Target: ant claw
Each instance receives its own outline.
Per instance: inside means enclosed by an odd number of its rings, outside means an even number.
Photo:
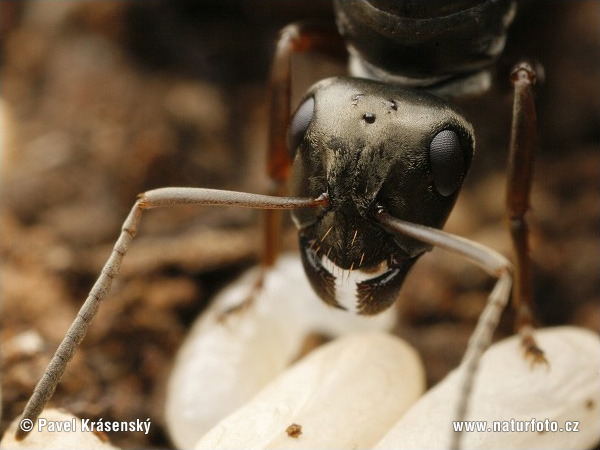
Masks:
[[[521,344],[524,350],[524,355],[526,359],[530,361],[530,368],[532,369],[537,366],[542,364],[545,365],[548,370],[550,369],[550,365],[547,359],[543,350],[539,348],[532,335],[528,333],[522,337]]]

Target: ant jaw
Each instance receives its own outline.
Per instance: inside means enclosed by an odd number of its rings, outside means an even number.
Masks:
[[[327,305],[343,310],[352,310],[361,315],[376,315],[388,309],[397,298],[406,276],[420,255],[410,258],[391,258],[390,265],[383,263],[378,271],[368,272],[360,270],[349,270],[346,279],[342,276],[339,280],[323,265],[323,259],[328,260],[325,256],[319,256],[314,248],[310,239],[300,234],[300,248],[301,258],[306,275],[314,291]],[[352,306],[348,300],[342,304],[340,300],[354,298],[356,303]],[[351,293],[345,286],[351,286]],[[337,267],[331,260],[332,267]]]
[[[311,241],[305,236],[299,233],[301,261],[308,279],[313,289],[320,298],[327,304],[339,309],[346,310],[336,299],[335,284],[336,277],[329,272],[323,265],[320,258],[317,256],[317,252],[312,248]]]
[[[398,296],[406,276],[420,255],[398,262],[391,266],[382,274],[374,278],[365,280],[357,284],[358,308],[358,313],[362,315],[375,315],[380,313],[387,309],[394,303]]]

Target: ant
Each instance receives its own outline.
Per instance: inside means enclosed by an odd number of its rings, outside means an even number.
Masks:
[[[324,256],[345,270],[383,270],[358,286],[356,308],[361,314],[375,314],[392,304],[410,268],[419,257],[433,246],[442,246],[477,260],[500,279],[489,304],[500,304],[506,301],[511,269],[504,259],[480,247],[437,231],[444,223],[458,195],[474,151],[473,129],[449,103],[422,92],[400,88],[390,82],[381,83],[345,78],[323,81],[311,89],[292,119],[288,134],[289,96],[282,91],[289,90],[288,62],[274,64],[273,72],[270,176],[281,184],[291,176],[293,197],[267,196],[204,189],[172,188],[150,191],[142,195],[125,221],[122,233],[106,266],[53,363],[52,374],[43,378],[27,410],[28,417],[36,416],[54,389],[49,386],[64,369],[75,348],[70,342],[80,343],[100,301],[105,296],[135,233],[144,209],[188,203],[208,205],[234,205],[255,208],[290,209],[300,230],[301,255],[309,280],[324,302],[344,309],[336,295],[333,276],[320,264]],[[514,201],[511,217],[517,249],[517,297],[521,299],[519,309],[519,325],[531,354],[542,358],[528,331],[530,294],[525,227],[522,218],[527,206],[531,158],[510,177],[523,183],[508,183],[516,189],[507,196]],[[512,146],[513,152],[522,149],[528,158],[535,146],[531,89],[535,74],[530,66],[522,65],[515,70],[516,102]],[[305,44],[315,50],[321,45],[318,31],[291,26],[282,33],[277,58],[289,58],[285,53]],[[276,256],[276,243],[271,239],[266,241],[264,264],[267,268]],[[430,83],[435,92],[441,93],[448,83],[441,77]],[[363,61],[363,70],[380,69],[380,65]],[[343,153],[348,147],[345,138],[359,149],[350,153]],[[484,323],[490,339],[494,323],[490,320]],[[390,148],[404,146],[409,150],[398,155]],[[487,340],[475,332],[482,351]],[[276,217],[270,214],[267,223],[276,229]],[[340,123],[337,118],[349,119],[353,112],[352,122]],[[451,79],[461,78],[453,67]],[[281,144],[287,134],[289,149]],[[428,114],[418,115],[420,108],[428,109]],[[386,120],[399,127],[384,126]],[[403,144],[405,138],[414,145]],[[513,2],[500,2],[511,7]],[[329,46],[330,36],[324,39]],[[339,124],[340,131],[332,131]]]

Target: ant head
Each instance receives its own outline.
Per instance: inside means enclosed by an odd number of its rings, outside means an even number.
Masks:
[[[345,270],[361,270],[373,274],[383,270],[384,284],[376,282],[377,277],[358,283],[359,300],[361,304],[360,291],[377,289],[378,304],[359,306],[359,312],[369,314],[378,312],[393,303],[409,269],[428,246],[413,239],[388,234],[373,217],[374,209],[381,205],[391,214],[404,220],[439,228],[443,225],[453,206],[473,156],[474,142],[472,127],[453,107],[443,100],[428,94],[366,80],[347,78],[333,78],[318,83],[311,88],[292,119],[288,139],[293,160],[292,195],[316,197],[324,193],[329,196],[329,206],[325,208],[296,210],[292,214],[299,231],[307,273],[319,295],[330,304],[339,305],[332,282],[336,278],[322,265],[325,261]],[[367,283],[375,283],[371,289]]]

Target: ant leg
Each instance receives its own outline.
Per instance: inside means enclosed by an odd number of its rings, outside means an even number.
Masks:
[[[506,258],[493,250],[475,242],[432,228],[403,221],[391,216],[382,209],[376,211],[376,217],[388,230],[408,236],[421,241],[447,250],[468,258],[498,280],[488,298],[486,306],[479,318],[477,325],[470,339],[464,356],[461,365],[465,366],[465,370],[456,415],[452,420],[459,421],[465,421],[470,395],[473,388],[475,375],[482,356],[492,342],[493,334],[496,328],[502,312],[508,302],[512,283],[512,265]],[[453,431],[450,448],[457,450],[460,446],[461,433]]]
[[[285,183],[289,177],[292,162],[286,143],[286,137],[291,115],[291,61],[293,53],[301,53],[311,51],[316,51],[337,56],[343,54],[345,48],[343,42],[336,29],[329,24],[311,23],[293,23],[282,29],[277,42],[275,54],[270,73],[269,96],[270,100],[268,157],[267,172],[273,183],[270,195],[285,195]],[[262,261],[263,267],[269,267],[273,265],[278,253],[280,220],[279,211],[269,210],[265,211],[264,242]]]
[[[100,275],[74,320],[37,385],[25,408],[21,420],[29,419],[33,425],[51,397],[77,347],[84,338],[91,322],[97,312],[101,302],[106,298],[121,266],[122,260],[130,247],[139,227],[143,211],[150,208],[188,204],[205,205],[227,205],[261,209],[281,209],[312,208],[328,204],[328,199],[324,196],[314,199],[309,198],[277,197],[230,191],[196,188],[162,188],[141,193],[123,224],[121,233]],[[22,440],[29,432],[19,428],[16,434],[16,440]]]
[[[528,239],[528,227],[524,216],[530,207],[529,200],[532,180],[534,152],[537,146],[536,123],[536,113],[533,96],[533,87],[536,81],[536,73],[530,64],[523,62],[513,68],[510,79],[514,86],[514,94],[513,115],[507,175],[506,203],[507,217],[515,255],[515,279],[513,291],[513,302],[516,312],[516,327],[521,336],[526,357],[531,358],[533,364],[542,362],[547,363],[543,352],[537,345],[533,337],[532,314],[533,291]]]
[[[273,182],[268,193],[273,196],[284,196],[287,192],[286,182],[290,176],[292,161],[287,146],[287,131],[291,116],[291,90],[292,76],[291,63],[293,54],[311,51],[317,51],[337,56],[343,54],[345,47],[342,39],[335,28],[329,24],[300,22],[288,25],[280,31],[269,78],[269,125],[267,160],[267,174]],[[245,300],[227,313],[241,311],[250,306],[263,287],[266,270],[273,266],[279,253],[281,226],[281,211],[269,209],[263,212],[263,245],[261,259],[261,270],[251,291]]]

